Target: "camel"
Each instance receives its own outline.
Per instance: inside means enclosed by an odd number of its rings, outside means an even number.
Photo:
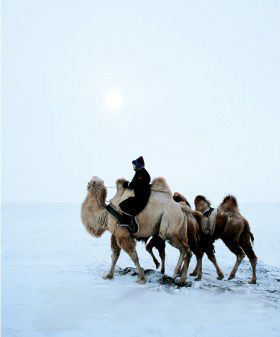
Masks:
[[[249,283],[252,284],[256,284],[256,268],[257,258],[252,247],[252,242],[254,242],[254,237],[250,230],[249,222],[240,214],[237,201],[235,197],[231,195],[227,195],[223,200],[219,207],[216,209],[215,220],[215,226],[213,234],[210,236],[205,234],[200,227],[199,235],[200,237],[200,247],[207,255],[209,259],[215,265],[219,280],[223,278],[223,274],[216,261],[213,244],[216,239],[221,239],[225,244],[236,256],[236,262],[228,277],[229,281],[235,277],[239,266],[246,254],[249,259],[252,269],[252,277]],[[210,201],[203,196],[200,195],[195,198],[195,209],[203,214],[211,205]],[[194,270],[190,275],[197,276],[202,274],[202,266],[199,259],[197,259],[197,264]]]
[[[185,283],[187,276],[190,259],[192,254],[189,247],[187,232],[187,222],[186,213],[189,211],[173,200],[171,192],[163,177],[152,180],[151,194],[147,206],[136,217],[139,227],[139,231],[133,235],[125,228],[119,226],[116,219],[106,210],[106,200],[107,190],[102,179],[97,177],[93,177],[88,184],[88,193],[81,207],[81,220],[88,232],[95,237],[99,237],[107,230],[113,234],[111,238],[112,262],[110,270],[104,278],[109,279],[113,279],[116,264],[120,254],[121,249],[127,253],[137,268],[138,274],[137,282],[141,284],[145,283],[145,279],[144,272],[139,262],[139,259],[135,248],[136,244],[135,239],[140,238],[147,238],[159,234],[163,240],[168,240],[171,245],[180,251],[180,257],[177,267],[181,261],[185,262],[181,271],[181,277],[176,281],[179,283]],[[112,198],[111,203],[116,209],[120,210],[118,206],[120,202],[131,196],[134,192],[128,189],[124,190],[123,185],[126,180],[119,178],[116,182],[117,194]]]
[[[157,269],[161,266],[161,273],[164,274],[165,272],[165,241],[158,235],[154,235],[153,237],[149,238],[136,238],[136,240],[144,243],[145,245],[146,251],[150,254]],[[156,258],[153,252],[153,248],[157,248],[161,261],[161,265],[159,262]],[[123,197],[123,193],[127,190],[125,188],[118,190],[118,193],[119,197]]]
[[[202,277],[202,261],[204,253],[203,248],[200,241],[203,234],[200,224],[201,223],[202,213],[198,211],[196,212],[186,212],[188,226],[187,229],[188,237],[190,248],[196,257],[197,261],[197,266],[195,272],[191,273],[190,276],[196,276],[195,281],[200,281]],[[224,276],[217,263],[213,250],[207,250],[206,253],[208,258],[214,265],[218,274],[218,279],[222,279]],[[175,192],[173,196],[174,200],[186,206],[191,207],[188,201],[181,193]],[[176,271],[179,276],[180,274],[180,267]]]

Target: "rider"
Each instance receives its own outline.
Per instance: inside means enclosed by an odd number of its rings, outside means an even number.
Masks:
[[[135,230],[134,220],[134,216],[138,214],[144,209],[147,204],[150,194],[150,181],[151,179],[149,174],[145,168],[144,158],[142,156],[132,161],[133,167],[135,171],[135,175],[130,183],[126,182],[123,185],[124,188],[128,188],[134,190],[135,197],[130,197],[119,204],[120,207],[123,212],[123,220],[124,224],[121,224],[122,227],[126,227],[129,231],[134,232]]]

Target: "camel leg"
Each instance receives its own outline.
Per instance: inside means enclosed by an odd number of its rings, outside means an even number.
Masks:
[[[214,252],[211,250],[207,250],[206,253],[208,258],[213,264],[214,265],[218,276],[217,277],[218,280],[222,280],[224,277],[224,275],[222,271],[218,265],[216,259]]]
[[[223,239],[223,240],[226,245],[236,256],[236,262],[228,278],[228,280],[235,278],[236,273],[238,269],[238,268],[245,256],[244,252],[243,251],[237,242],[231,241],[232,240]]]
[[[252,277],[250,281],[249,280],[249,284],[256,284],[256,271],[257,257],[255,254],[253,249],[249,237],[246,241],[241,239],[240,242],[240,244],[245,253],[249,259],[252,269]]]
[[[107,279],[113,279],[115,270],[115,268],[118,258],[119,258],[121,249],[120,248],[117,243],[117,241],[114,235],[112,233],[111,240],[111,247],[112,253],[111,257],[112,259],[112,263],[111,268],[107,275],[106,275],[102,278]]]
[[[184,284],[187,278],[188,271],[189,265],[192,255],[192,253],[190,249],[184,254],[184,263],[183,265],[181,277],[178,279],[176,283],[179,284]]]
[[[161,261],[161,273],[164,274],[165,272],[165,242],[162,238],[157,235],[156,235],[152,238],[154,247],[158,250]]]
[[[155,246],[154,239],[153,237],[148,244],[146,246],[146,251],[150,254],[152,258],[154,263],[155,263],[156,269],[158,269],[160,265],[160,264],[154,255],[152,250]]]
[[[161,273],[164,274],[165,272],[165,248],[161,249],[159,249],[159,253],[161,260]]]
[[[183,255],[184,264],[183,265],[181,272],[181,276],[177,281],[178,284],[184,284],[187,278],[188,270],[190,261],[192,256],[192,252],[191,252],[188,240],[186,218],[179,231],[179,233],[177,238],[178,239],[173,241],[173,246],[180,250],[180,256],[179,260],[175,269],[177,276],[182,264],[181,260]],[[177,266],[178,270],[176,271]]]
[[[197,276],[199,267],[198,259],[196,256],[196,264],[195,268],[191,274],[190,272],[190,276]]]
[[[176,266],[174,270],[173,277],[173,278],[177,278],[175,277],[179,276],[179,273],[181,269],[184,259],[185,254],[185,250],[184,249],[180,249],[180,255]]]
[[[197,275],[196,273],[197,277],[193,280],[197,281],[200,281],[202,277],[202,259],[203,255],[196,255],[198,268],[197,271]]]
[[[202,277],[202,259],[204,254],[202,250],[200,248],[198,244],[197,240],[193,240],[192,243],[191,248],[193,253],[195,254],[196,258],[196,266],[194,271],[192,274],[193,276],[197,276],[195,279],[195,281],[200,281]]]
[[[140,265],[138,255],[135,249],[134,252],[128,253],[136,267],[138,271],[138,276],[137,283],[142,284],[144,284],[146,282],[143,268]]]
[[[136,244],[135,240],[131,237],[129,232],[125,229],[121,227],[116,235],[118,245],[128,254],[136,267],[138,272],[138,276],[137,283],[143,284],[146,282],[145,279],[144,271],[140,265],[138,255],[136,251]]]

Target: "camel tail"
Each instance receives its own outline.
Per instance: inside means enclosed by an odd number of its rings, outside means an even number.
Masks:
[[[244,218],[243,217],[245,226],[244,228],[244,232],[247,233],[250,237],[252,243],[254,243],[254,236],[253,234],[250,230],[250,226],[248,221]]]

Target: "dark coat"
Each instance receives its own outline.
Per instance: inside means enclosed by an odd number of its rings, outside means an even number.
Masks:
[[[151,179],[149,174],[145,168],[144,167],[137,170],[132,180],[128,185],[128,188],[133,189],[135,194],[136,199],[141,199],[146,197],[146,196],[150,194],[150,183]]]
[[[131,197],[125,200],[120,204],[120,208],[126,213],[133,215],[136,215],[142,211],[145,207],[148,201],[150,194],[150,183],[151,179],[149,174],[144,167],[137,170],[132,180],[129,184],[124,186],[134,190],[135,197]]]

